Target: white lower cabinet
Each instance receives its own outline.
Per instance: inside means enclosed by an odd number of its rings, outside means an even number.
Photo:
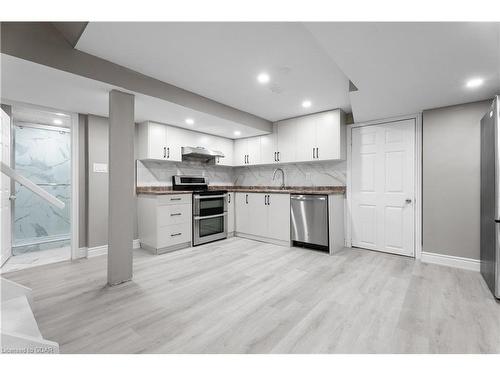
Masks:
[[[183,248],[190,247],[192,238],[192,203],[190,194],[170,194],[166,195],[139,195],[137,202],[139,239],[142,248],[146,249],[158,254]]]
[[[235,199],[236,204],[235,209],[235,230],[236,234],[241,236],[258,239],[269,240],[274,243],[285,245],[289,245],[290,241],[290,195],[278,193],[271,194],[263,193],[243,193],[237,192]]]

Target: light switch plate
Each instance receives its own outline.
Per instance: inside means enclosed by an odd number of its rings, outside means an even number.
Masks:
[[[93,163],[93,172],[96,173],[108,173],[108,164],[106,163]]]

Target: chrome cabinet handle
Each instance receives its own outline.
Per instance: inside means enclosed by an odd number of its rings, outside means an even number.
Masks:
[[[166,158],[166,147],[163,147],[163,157]]]
[[[179,216],[182,214],[180,213],[174,213],[170,214],[170,216]]]
[[[232,202],[231,201],[231,195],[229,194],[227,195],[228,199],[228,203]]]
[[[183,233],[178,232],[180,233],[177,233],[171,234],[171,237],[178,236],[182,234]]]
[[[248,194],[246,194],[246,204],[248,204]]]
[[[270,195],[267,196],[267,202],[269,206],[270,204]]]
[[[264,195],[264,204],[267,205],[267,195]]]
[[[274,161],[277,161],[277,155],[276,154],[278,153],[274,152]]]
[[[407,204],[411,204],[412,203],[412,199],[408,198],[405,200],[406,205]]]
[[[177,201],[181,200],[181,198],[170,198],[171,201]]]
[[[316,157],[318,160],[319,156],[319,149],[317,146],[316,151]]]
[[[277,161],[280,161],[280,153],[278,150],[277,155]]]
[[[171,148],[167,147],[167,159],[171,158],[170,157],[170,149]]]

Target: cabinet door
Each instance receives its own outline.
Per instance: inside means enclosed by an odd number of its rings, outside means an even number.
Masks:
[[[261,160],[261,148],[260,137],[256,136],[258,137],[253,137],[247,138],[247,161],[249,165],[255,165],[260,164]]]
[[[215,143],[213,146],[214,150],[222,152],[225,156],[222,158],[216,158],[216,164],[219,165],[233,166],[233,141],[230,139],[219,137],[215,137]]]
[[[238,139],[234,141],[233,166],[239,166],[246,165],[247,145],[247,139]]]
[[[273,131],[273,133],[261,136],[260,137],[261,153],[260,164],[272,164],[277,162],[277,148],[276,135]]]
[[[269,205],[267,206],[268,214],[268,232],[267,237],[283,241],[290,241],[290,194],[281,194],[269,194]]]
[[[189,146],[192,141],[190,135],[190,131],[175,127],[168,126],[166,134],[167,160],[176,161],[182,161],[182,147]]]
[[[248,230],[246,233],[257,236],[267,237],[268,230],[267,226],[268,222],[268,216],[267,211],[266,198],[267,194],[261,193],[248,193],[248,211],[247,216],[249,217],[248,221]]]
[[[278,122],[276,127],[277,129],[278,148],[279,158],[279,162],[296,162],[296,129],[297,119],[291,119],[279,122]]]
[[[166,151],[167,126],[165,125],[150,122],[147,126],[148,128],[147,134],[148,140],[148,146],[147,159],[159,159],[166,160]]]
[[[235,232],[248,233],[249,231],[249,222],[247,198],[249,194],[245,193],[234,193],[235,199]]]
[[[340,149],[341,145],[340,141],[340,120],[339,111],[330,111],[316,115],[317,119],[316,123],[317,135],[316,147],[317,147],[316,155],[318,160],[325,160],[340,159]]]
[[[235,193],[231,192],[228,192],[227,197],[227,232],[230,233],[234,232],[235,228]]]
[[[296,119],[296,139],[297,143],[296,156],[296,161],[310,161],[315,160],[315,152],[314,148],[316,147],[316,129],[317,115],[310,115],[302,117]]]

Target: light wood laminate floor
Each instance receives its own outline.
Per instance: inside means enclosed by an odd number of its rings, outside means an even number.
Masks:
[[[483,353],[500,353],[500,305],[492,296],[478,273],[422,263],[408,258],[358,249],[347,249],[334,256],[304,249],[288,248],[238,238],[234,238],[154,257],[141,250],[134,252],[134,281],[111,287],[106,286],[106,256],[48,265],[3,275],[34,289],[34,312],[44,338],[59,342],[61,353]]]

